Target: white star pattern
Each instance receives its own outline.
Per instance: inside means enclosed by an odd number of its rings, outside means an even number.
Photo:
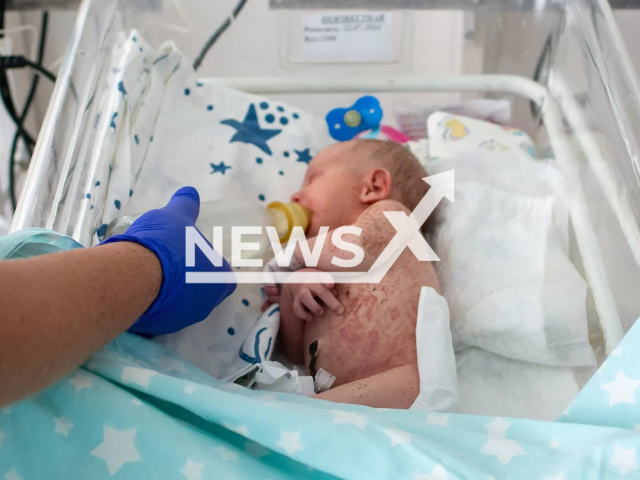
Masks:
[[[635,392],[640,385],[640,381],[638,380],[629,379],[621,370],[617,375],[614,381],[602,385],[602,388],[609,393],[609,406],[613,406],[619,403],[627,403],[635,405],[636,403],[636,397]]]
[[[289,456],[293,456],[297,451],[303,451],[304,449],[301,443],[300,438],[300,431],[293,432],[289,432],[282,430],[280,432],[280,437],[277,443]]]
[[[188,395],[192,395],[195,391],[196,389],[195,385],[188,385],[184,387],[184,393]]]
[[[616,444],[613,456],[610,461],[609,465],[616,468],[620,474],[625,475],[632,471],[638,470],[636,452],[636,448],[625,449]]]
[[[162,370],[169,372],[177,371],[178,372],[186,373],[185,365],[183,363],[176,360],[172,358],[167,356],[162,357],[153,361],[160,366]]]
[[[143,404],[140,400],[136,398],[136,399],[131,400],[131,402],[130,403],[135,406],[142,406]]]
[[[22,480],[22,478],[18,475],[16,470],[15,467],[12,470],[5,474],[5,480]]]
[[[491,423],[485,425],[485,429],[487,430],[490,435],[498,437],[505,437],[507,430],[511,424],[500,417],[496,417]]]
[[[268,450],[260,444],[255,442],[246,442],[245,445],[245,451],[253,457],[259,458],[268,454]]]
[[[0,410],[1,413],[2,411],[2,414],[7,415],[11,413],[11,407],[4,407],[4,408]]]
[[[213,449],[218,452],[222,458],[223,460],[237,462],[238,458],[238,453],[230,449],[223,447],[218,447]]]
[[[447,480],[448,477],[446,469],[440,464],[437,464],[432,470],[429,474],[414,474],[413,477],[414,480]]]
[[[355,426],[362,430],[364,430],[367,421],[367,417],[353,412],[348,412],[336,410],[330,410],[334,417],[331,424],[350,424]]]
[[[69,431],[75,426],[63,417],[59,417],[55,418],[54,417],[55,425],[54,433],[59,433],[68,439]]]
[[[489,437],[486,443],[481,450],[482,454],[493,455],[504,465],[510,462],[513,457],[526,454],[520,445],[514,440],[506,438],[506,432],[510,424],[501,418],[497,417],[490,423],[485,425]]]
[[[640,424],[636,424],[634,428],[635,431],[639,433],[640,433]]]
[[[623,351],[621,347],[617,347],[611,354],[611,356],[613,356],[618,357],[622,355]]]
[[[557,450],[559,447],[559,442],[557,441],[551,441],[549,445],[549,448],[555,450]]]
[[[430,414],[428,415],[427,416],[426,423],[430,425],[433,425],[447,427],[450,425],[448,425],[449,415],[436,415]]]
[[[388,436],[391,441],[391,446],[399,445],[411,442],[411,434],[398,429],[384,429],[383,432]]]
[[[561,473],[558,473],[558,474],[548,477],[544,477],[544,480],[566,480],[565,476]]]
[[[92,378],[88,376],[81,373],[78,373],[69,379],[69,383],[73,384],[75,389],[76,393],[84,389],[92,388],[93,386],[92,382]]]
[[[186,480],[202,480],[202,470],[204,466],[204,463],[197,463],[188,458],[186,465],[179,472],[184,476]]]
[[[158,372],[151,370],[143,368],[135,367],[123,367],[121,382],[129,384],[136,384],[146,389],[148,388],[151,377],[158,374]]]
[[[146,369],[151,368],[150,364],[149,364],[140,358],[137,358],[131,355],[126,357],[130,362],[139,366],[138,368],[142,367]]]
[[[106,463],[110,475],[115,474],[124,464],[132,462],[138,462],[142,460],[140,455],[135,446],[136,428],[121,431],[104,424],[104,438],[102,443],[90,453],[92,456],[103,459]]]
[[[248,427],[246,426],[234,426],[228,423],[224,422],[223,421],[223,426],[229,430],[239,434],[246,437],[248,436]]]

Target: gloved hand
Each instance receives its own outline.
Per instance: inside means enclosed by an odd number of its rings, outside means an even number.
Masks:
[[[149,336],[172,333],[204,320],[214,308],[235,290],[236,284],[186,284],[186,271],[203,272],[230,272],[231,268],[225,259],[221,267],[215,267],[200,250],[196,248],[195,267],[187,269],[185,258],[185,227],[194,226],[199,213],[200,203],[198,192],[193,187],[183,187],[176,192],[165,207],[145,213],[134,222],[124,234],[111,237],[104,241],[100,245],[124,241],[134,242],[140,244],[155,253],[161,263],[163,278],[160,292],[153,303],[128,331]]]

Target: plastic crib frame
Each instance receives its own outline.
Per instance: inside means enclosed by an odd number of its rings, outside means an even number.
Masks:
[[[559,169],[567,181],[570,200],[570,213],[587,279],[593,295],[608,354],[614,349],[625,334],[578,171],[578,162],[572,150],[564,121],[568,121],[590,167],[594,171],[611,209],[620,225],[636,262],[640,266],[640,231],[631,207],[618,195],[614,172],[587,125],[588,121],[563,79],[556,80],[552,70],[546,86],[522,76],[493,74],[481,75],[429,75],[392,78],[215,78],[207,81],[253,93],[275,94],[421,92],[508,92],[530,100],[539,107]],[[70,197],[79,186],[74,169],[81,166],[81,148],[77,146],[83,136],[90,102],[90,94],[79,95],[74,84],[74,69],[79,57],[86,56],[81,47],[83,30],[90,19],[92,0],[85,0],[80,7],[78,18],[39,138],[12,225],[12,231],[35,226],[53,229],[75,237],[80,227],[86,227]],[[592,49],[592,59],[600,71],[615,70],[618,80],[607,93],[612,101],[612,107],[629,155],[637,172],[638,153],[637,135],[632,126],[640,114],[630,110],[622,98],[629,93],[634,98],[631,107],[640,107],[640,89],[610,9],[604,0],[584,1],[574,2],[588,4],[599,12],[610,27],[605,40],[620,53],[614,61],[603,55],[602,48]],[[96,83],[99,78],[99,63],[107,58],[108,53],[100,43],[91,68],[85,67],[86,81]],[[62,146],[55,133],[58,128],[70,128]],[[585,13],[582,5],[574,11],[577,22],[584,22]],[[70,111],[70,99],[76,103],[77,112]],[[110,13],[115,17],[117,8],[114,4]],[[586,27],[586,33],[596,35],[592,31]]]

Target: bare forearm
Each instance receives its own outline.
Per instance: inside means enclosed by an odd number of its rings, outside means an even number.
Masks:
[[[147,249],[134,243],[123,242],[99,247],[47,255],[26,260],[0,262],[0,318],[3,324],[3,333],[0,344],[0,405],[6,404],[47,386],[81,363],[95,351],[131,326],[153,301],[157,295],[162,281],[162,271],[157,257]]]
[[[404,365],[380,373],[367,378],[339,386],[317,395],[313,398],[339,403],[356,404],[379,408],[385,408],[408,409],[414,402],[420,392],[418,370],[416,365]]]

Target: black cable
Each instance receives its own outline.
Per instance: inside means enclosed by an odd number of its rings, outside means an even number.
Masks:
[[[240,0],[239,2],[233,11],[231,16],[216,30],[203,47],[200,53],[193,63],[194,70],[198,70],[211,47],[215,44],[223,33],[230,27],[231,23],[241,12],[248,0]]]
[[[27,116],[35,96],[40,76],[39,74],[34,74],[29,92],[22,110],[17,127],[16,131],[14,135],[9,160],[9,186],[11,205],[14,212],[17,204],[17,199],[15,189],[15,157],[20,136],[20,131]],[[37,61],[39,66],[43,63],[48,26],[48,12],[44,11],[42,15]]]
[[[7,112],[12,120],[16,125],[18,131],[28,145],[34,145],[35,143],[33,138],[29,133],[25,131],[19,123],[19,117],[10,92],[8,78],[6,72],[2,69],[0,69],[0,97],[4,105]],[[6,9],[6,0],[0,0],[0,29],[4,29],[4,16]],[[4,37],[4,35],[0,33],[0,38]]]
[[[56,76],[51,72],[38,63],[33,62],[24,56],[18,55],[12,55],[8,56],[4,56],[0,57],[0,68],[5,69],[13,69],[20,68],[29,67],[39,72],[48,78],[53,82],[57,81],[56,80]]]
[[[545,84],[547,83],[551,64],[551,56],[553,52],[553,38],[552,34],[549,34],[545,42],[540,55],[536,64],[533,76],[533,80],[538,83]],[[543,119],[540,114],[540,107],[532,99],[530,102],[530,111],[533,118],[541,124]]]

